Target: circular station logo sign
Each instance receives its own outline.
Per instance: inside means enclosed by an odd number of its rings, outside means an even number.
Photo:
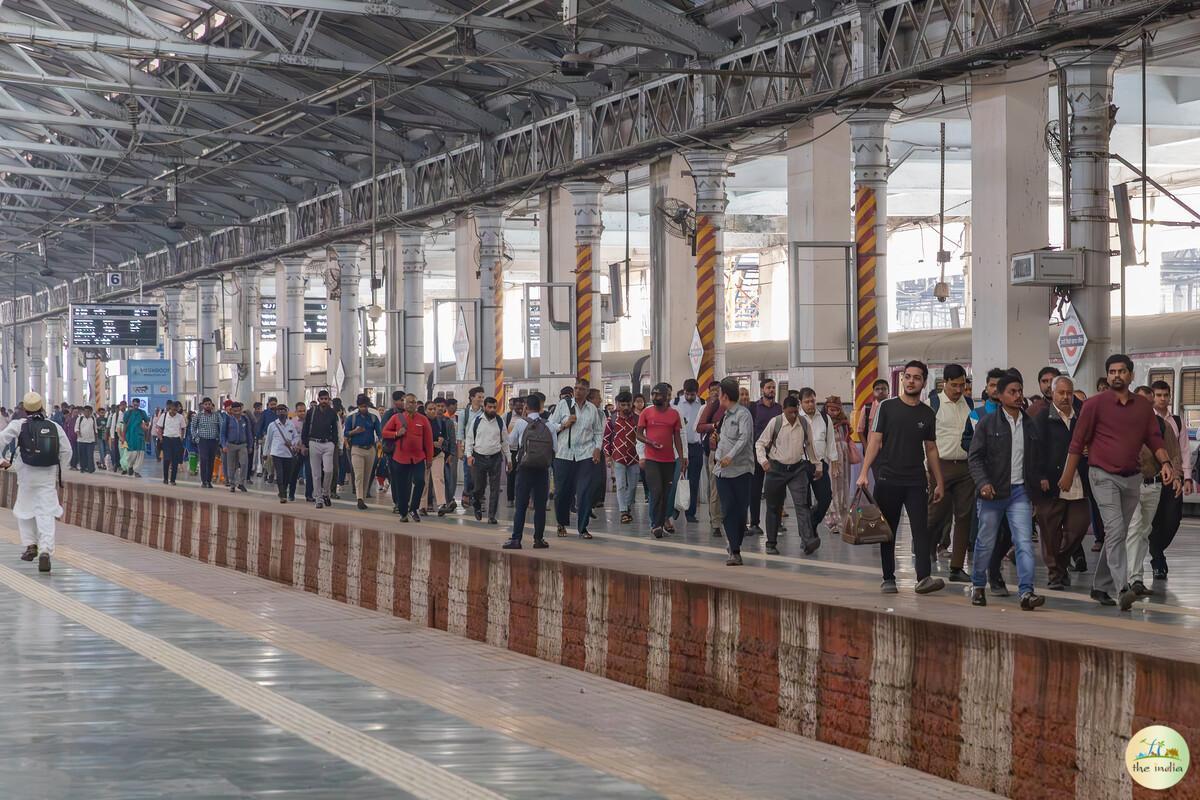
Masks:
[[[1186,742],[1178,732],[1168,726],[1152,725],[1135,732],[1128,745],[1125,753],[1127,769],[1133,780],[1143,787],[1154,790],[1163,790],[1172,788],[1184,778],[1190,765],[1190,753]]]
[[[1072,308],[1063,322],[1057,340],[1059,351],[1069,374],[1074,376],[1088,341],[1086,333],[1073,308]]]

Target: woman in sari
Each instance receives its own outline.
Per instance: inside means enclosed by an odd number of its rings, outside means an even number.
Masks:
[[[848,510],[851,499],[851,458],[850,449],[855,446],[850,439],[850,423],[839,395],[830,395],[825,402],[825,409],[831,423],[838,453],[838,460],[830,465],[832,499],[829,512],[826,516],[826,523],[833,533],[838,533],[840,525]]]

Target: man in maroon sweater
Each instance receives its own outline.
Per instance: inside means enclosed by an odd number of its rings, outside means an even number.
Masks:
[[[1119,603],[1122,611],[1129,611],[1138,595],[1128,585],[1126,542],[1128,527],[1137,506],[1143,480],[1139,455],[1143,444],[1151,450],[1160,465],[1163,484],[1170,484],[1173,478],[1169,458],[1151,402],[1130,391],[1134,364],[1126,354],[1114,354],[1105,361],[1109,389],[1090,398],[1083,404],[1069,448],[1069,455],[1059,483],[1060,490],[1069,491],[1082,455],[1087,450],[1091,490],[1105,527],[1104,550],[1096,570],[1091,596],[1102,605],[1115,605],[1110,594],[1119,588]]]

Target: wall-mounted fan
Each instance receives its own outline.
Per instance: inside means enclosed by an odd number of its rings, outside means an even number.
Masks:
[[[696,215],[694,210],[685,202],[675,198],[665,198],[658,204],[657,211],[661,216],[663,225],[670,235],[689,241],[693,257],[696,253]]]

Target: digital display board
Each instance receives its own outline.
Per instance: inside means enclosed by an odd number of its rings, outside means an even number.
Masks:
[[[71,306],[71,346],[90,348],[128,347],[135,348],[155,348],[158,344],[158,325],[159,307],[147,305],[100,304],[76,304]]]
[[[325,341],[327,337],[327,303],[320,301],[306,300],[304,313],[305,341]],[[278,324],[277,304],[274,298],[264,297],[261,302],[260,315],[260,328],[259,337],[261,341],[273,341],[276,337],[276,328]]]

